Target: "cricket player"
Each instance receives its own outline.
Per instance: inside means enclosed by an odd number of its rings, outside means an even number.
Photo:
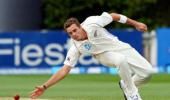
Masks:
[[[126,100],[142,100],[140,95],[138,91],[138,87],[143,84],[149,81],[153,72],[153,70],[151,64],[143,57],[132,47],[128,44],[121,41],[115,36],[110,34],[104,27],[113,21],[114,21],[133,26],[138,30],[143,32],[147,31],[147,26],[144,24],[131,19],[123,15],[115,13],[110,13],[104,12],[99,16],[92,16],[88,17],[85,21],[80,24],[78,20],[75,18],[71,18],[66,21],[64,25],[65,30],[71,38],[73,42],[73,44],[69,50],[65,59],[63,67],[56,73],[46,82],[40,86],[37,86],[35,90],[30,94],[30,98],[36,98],[44,93],[44,91],[64,78],[76,64],[80,55],[83,54],[90,54],[96,58],[101,64],[112,67],[116,66],[118,69],[118,73],[121,79],[119,83],[120,86],[123,91],[125,99]]]

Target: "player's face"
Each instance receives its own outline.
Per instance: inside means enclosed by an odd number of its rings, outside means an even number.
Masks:
[[[67,32],[72,39],[73,37],[73,39],[78,41],[85,40],[87,36],[85,32],[82,28],[83,27],[79,27],[75,24],[73,24],[65,30],[67,31]]]

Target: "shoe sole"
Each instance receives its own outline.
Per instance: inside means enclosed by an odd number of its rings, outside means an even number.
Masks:
[[[127,100],[127,98],[124,92],[122,87],[121,86],[121,82],[119,82],[119,86],[123,93],[125,100]]]

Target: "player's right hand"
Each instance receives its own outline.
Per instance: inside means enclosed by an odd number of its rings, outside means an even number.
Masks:
[[[30,93],[30,97],[31,99],[35,99],[40,96],[44,93],[45,89],[43,86],[38,86],[34,88],[36,88],[36,89]]]
[[[145,32],[147,31],[147,25],[143,24],[145,23],[138,22],[135,26],[138,31]]]

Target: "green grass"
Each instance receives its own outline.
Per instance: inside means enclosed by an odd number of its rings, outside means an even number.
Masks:
[[[122,94],[121,90],[120,90],[118,85],[119,77],[108,74],[85,74],[81,75],[70,75],[58,84],[48,89],[41,97],[42,98],[57,100],[124,100]],[[35,86],[39,85],[46,81],[50,76],[51,75],[1,75],[0,78],[0,100],[1,100],[1,97],[12,97],[17,94],[20,94],[22,98],[23,97],[28,97],[29,92],[33,90]],[[140,92],[142,96],[143,100],[170,100],[170,75],[166,74],[158,74],[153,76],[152,80],[146,85],[140,88]]]

